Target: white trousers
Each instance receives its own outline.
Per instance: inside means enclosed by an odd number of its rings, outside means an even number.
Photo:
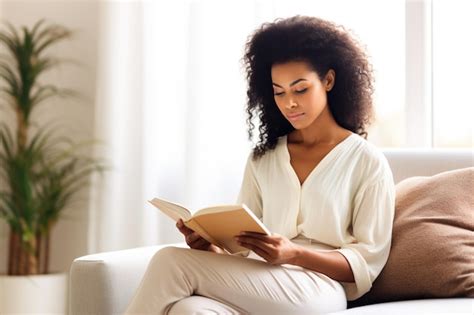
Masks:
[[[292,314],[318,314],[342,310],[346,308],[346,295],[340,283],[320,273],[292,265],[270,265],[254,254],[247,258],[184,248],[166,247],[157,252],[151,261],[140,285],[134,297],[126,310],[126,314]]]

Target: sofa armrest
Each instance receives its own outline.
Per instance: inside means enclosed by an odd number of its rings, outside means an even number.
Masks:
[[[80,257],[74,260],[70,270],[69,293],[69,313],[73,315],[78,314],[103,315],[123,313],[140,283],[150,260],[157,251],[166,246],[187,247],[184,243],[143,247],[132,249],[101,253]]]

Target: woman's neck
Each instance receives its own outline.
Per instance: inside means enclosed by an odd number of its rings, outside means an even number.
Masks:
[[[306,128],[297,130],[295,130],[288,135],[288,143],[296,143],[306,147],[313,147],[319,145],[331,145],[340,142],[344,138],[351,134],[352,132],[339,126],[334,119],[328,107],[326,107],[312,124]]]

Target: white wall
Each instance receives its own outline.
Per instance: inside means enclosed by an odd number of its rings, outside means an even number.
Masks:
[[[99,1],[93,0],[55,0],[51,1],[37,0],[0,0],[0,19],[8,21],[16,26],[32,26],[38,19],[45,18],[49,21],[60,24],[76,31],[75,37],[50,49],[50,53],[62,58],[69,58],[78,61],[81,65],[64,65],[46,74],[44,80],[78,91],[83,95],[81,100],[55,100],[39,108],[36,117],[39,122],[60,121],[71,138],[78,140],[92,139],[94,135],[94,121],[96,86],[96,77],[99,12]],[[75,206],[68,211],[53,230],[51,248],[50,267],[51,271],[67,271],[74,258],[87,253],[87,241],[89,196],[84,194],[82,203]],[[6,273],[8,232],[7,228],[2,221],[0,227],[0,273]],[[12,119],[1,111],[0,120]]]

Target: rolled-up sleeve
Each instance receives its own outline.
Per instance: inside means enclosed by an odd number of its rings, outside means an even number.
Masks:
[[[244,172],[244,174],[239,194],[237,200],[237,204],[245,204],[253,211],[256,216],[260,219],[262,218],[262,204],[261,191],[257,180],[256,175],[255,163],[252,158],[252,154],[250,154],[247,160]]]
[[[344,244],[338,251],[345,256],[350,265],[354,275],[355,283],[342,283],[345,289],[348,300],[355,300],[370,290],[373,282],[382,270],[388,259],[391,243],[392,230],[395,204],[395,188],[391,174],[375,182],[367,185],[356,194],[354,201],[354,206],[352,218],[352,234],[354,238],[353,242],[348,244]]]

